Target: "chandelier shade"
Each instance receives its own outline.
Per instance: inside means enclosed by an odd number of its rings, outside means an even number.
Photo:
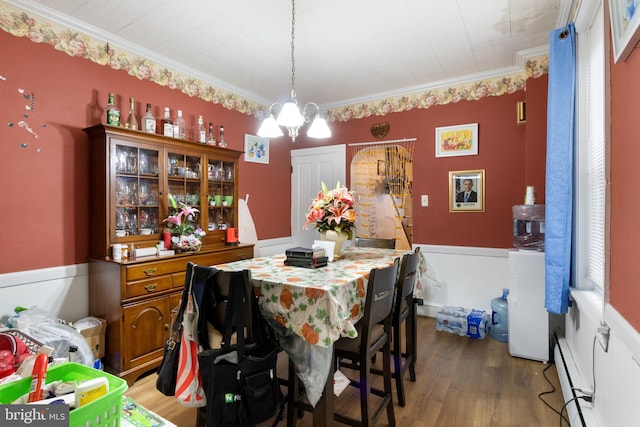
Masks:
[[[304,124],[305,120],[298,107],[297,102],[293,99],[283,105],[281,110],[276,120],[279,126],[283,126],[288,128],[293,127],[300,127]]]
[[[294,143],[300,129],[306,123],[312,122],[307,131],[307,136],[311,138],[329,138],[332,134],[326,120],[320,114],[320,109],[318,105],[312,102],[306,103],[302,109],[299,108],[296,98],[295,83],[295,0],[292,0],[291,52],[291,99],[284,104],[276,103],[272,104],[269,109],[268,115],[263,121],[258,131],[257,135],[263,137],[274,138],[284,135],[280,126],[287,128],[289,135]],[[277,119],[274,109],[279,108]]]
[[[271,114],[265,119],[264,119],[258,131],[257,135],[263,137],[272,138],[276,138],[284,135],[281,128],[278,125],[274,116]]]

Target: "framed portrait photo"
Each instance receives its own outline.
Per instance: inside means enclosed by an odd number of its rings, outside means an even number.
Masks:
[[[449,212],[484,212],[485,208],[485,170],[465,170],[463,171],[449,171]]]
[[[244,160],[248,162],[269,164],[269,139],[252,135],[245,134],[244,143]]]
[[[609,8],[611,24],[612,39],[614,58],[615,63],[624,62],[640,39],[640,12],[637,0],[609,0]]]
[[[460,125],[436,128],[435,139],[435,147],[436,157],[466,156],[478,154],[478,123]]]

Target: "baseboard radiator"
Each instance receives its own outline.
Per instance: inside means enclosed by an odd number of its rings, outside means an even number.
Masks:
[[[581,382],[579,376],[579,372],[576,366],[565,338],[554,335],[554,359],[563,395],[563,400],[566,406],[565,409],[566,417],[569,419],[571,427],[590,427],[596,425],[593,416],[591,404],[576,398],[580,395],[574,390]]]

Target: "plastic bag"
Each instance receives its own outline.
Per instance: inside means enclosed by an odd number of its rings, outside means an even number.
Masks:
[[[45,310],[38,307],[33,307],[28,310],[20,312],[17,321],[17,329],[36,340],[54,349],[51,356],[55,358],[66,358],[68,355],[69,347],[73,345],[78,347],[77,362],[87,366],[93,367],[94,361],[93,353],[85,338],[74,328],[63,323],[58,319],[50,318]]]

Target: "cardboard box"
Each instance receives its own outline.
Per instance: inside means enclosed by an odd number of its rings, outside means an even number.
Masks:
[[[79,331],[84,337],[88,343],[93,352],[95,359],[99,359],[105,357],[105,339],[107,323],[106,320],[94,316],[90,316],[90,318],[100,321],[100,325],[95,326],[80,330]],[[75,323],[71,325],[75,327]]]

